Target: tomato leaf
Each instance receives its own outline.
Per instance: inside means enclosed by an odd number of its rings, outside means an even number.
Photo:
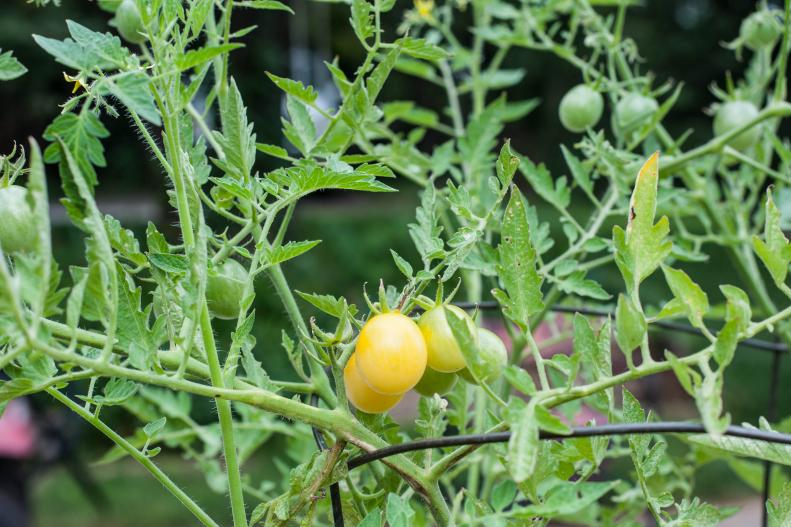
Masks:
[[[630,201],[629,218],[625,232],[620,226],[614,226],[613,235],[616,263],[626,283],[628,293],[636,289],[643,280],[653,273],[670,252],[672,248],[672,242],[666,239],[669,232],[669,220],[663,216],[655,225],[658,181],[659,177],[658,164],[659,152],[650,157],[639,171]]]
[[[537,465],[539,449],[539,428],[535,413],[536,409],[536,401],[531,399],[529,403],[524,403],[520,398],[510,398],[508,407],[507,416],[511,431],[511,436],[508,443],[508,468],[515,482],[519,484],[525,481],[531,477]]]
[[[647,325],[644,316],[627,296],[619,294],[616,310],[616,340],[620,349],[626,356],[630,365],[631,363],[631,352],[642,344],[643,338],[647,330]]]
[[[668,284],[676,299],[683,305],[685,314],[693,326],[701,329],[705,329],[703,318],[709,309],[709,304],[708,297],[698,284],[691,280],[687,274],[681,270],[677,270],[667,266],[662,266],[663,273]]]
[[[23,75],[28,71],[26,67],[19,62],[13,55],[13,51],[7,51],[4,54],[0,48],[0,81],[7,81],[15,79]]]
[[[530,237],[530,231],[523,198],[519,190],[514,187],[503,220],[501,240],[498,250],[499,262],[497,269],[505,290],[496,289],[492,292],[503,307],[504,313],[524,330],[529,327],[529,317],[544,308],[541,289],[542,279],[536,270],[537,256]]]
[[[781,215],[772,198],[771,189],[768,189],[765,210],[765,217],[764,240],[760,239],[756,234],[753,238],[753,246],[756,253],[778,286],[784,284],[788,273],[789,264],[791,264],[791,246],[780,225]]]

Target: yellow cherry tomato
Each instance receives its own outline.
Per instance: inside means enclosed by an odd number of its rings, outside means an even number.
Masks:
[[[359,410],[371,414],[383,413],[392,408],[402,399],[403,395],[385,395],[375,392],[365,383],[358,370],[356,362],[356,354],[353,354],[344,369],[344,382],[347,399]]]
[[[426,345],[418,325],[408,317],[395,311],[374,316],[364,325],[359,335],[355,349],[358,371],[367,385],[376,392],[386,395],[400,395],[413,388],[418,382],[425,371],[427,360]]]
[[[428,353],[428,366],[439,372],[450,373],[458,371],[467,367],[458,344],[446,320],[445,310],[450,310],[466,321],[470,328],[472,335],[477,335],[477,329],[474,322],[468,314],[457,306],[448,305],[434,307],[426,312],[421,316],[418,324],[425,340]]]

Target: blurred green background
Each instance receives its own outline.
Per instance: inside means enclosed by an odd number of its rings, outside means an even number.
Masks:
[[[415,254],[405,226],[413,219],[417,194],[412,184],[398,183],[399,195],[322,193],[299,204],[288,238],[324,240],[316,249],[286,265],[285,271],[293,286],[302,291],[343,295],[360,304],[363,283],[399,280],[388,249],[393,248],[409,259]],[[630,9],[625,32],[637,41],[646,69],[655,72],[659,83],[670,78],[686,85],[666,124],[674,135],[693,129],[689,146],[710,137],[710,120],[703,111],[713,100],[708,88],[730,70],[737,77],[744,68],[721,43],[736,37],[741,19],[755,7],[754,1],[658,0]],[[235,24],[256,24],[259,29],[245,38],[246,47],[232,54],[232,71],[245,98],[259,141],[280,144],[281,93],[265,78],[264,71],[321,84],[320,61],[340,56],[340,66],[351,73],[363,55],[347,23],[348,6],[292,1],[297,17],[278,12],[244,11]],[[94,29],[108,28],[109,15],[92,2],[63,0],[61,7],[35,8],[24,0],[5,0],[0,8],[0,48],[12,51],[31,71],[14,82],[0,83],[0,148],[5,153],[28,136],[39,137],[71,90],[60,66],[34,44],[30,34],[65,37],[64,19],[73,19]],[[128,461],[94,470],[111,497],[113,513],[100,516],[93,512],[70,478],[60,468],[37,477],[34,495],[37,525],[85,526],[186,525],[184,513],[164,490]],[[573,144],[575,137],[558,126],[556,106],[567,89],[580,80],[576,71],[553,56],[518,49],[506,60],[505,67],[525,67],[526,80],[508,92],[511,100],[539,97],[543,104],[521,122],[511,124],[506,131],[514,147],[559,174],[565,171],[558,144]],[[105,143],[108,165],[100,174],[99,201],[127,211],[126,226],[141,232],[144,226],[135,210],[144,202],[154,211],[165,211],[165,179],[126,118],[103,118],[112,135]],[[767,353],[745,350],[739,353],[726,381],[726,407],[735,422],[752,421],[765,413],[771,357]],[[258,286],[256,333],[264,365],[274,378],[287,378],[286,358],[279,348],[280,330],[289,324],[272,288],[263,278]],[[683,399],[671,375],[649,381],[641,390],[665,417],[694,415],[694,411]],[[210,493],[185,460],[162,455],[163,462],[177,480],[187,482],[190,494],[222,516],[228,513],[225,496]],[[397,73],[386,86],[383,99],[411,99],[440,112],[443,95]],[[82,261],[81,234],[63,224],[55,232],[56,253],[62,265]],[[715,254],[713,263],[689,266],[694,279],[709,285],[735,281],[728,263]],[[88,430],[76,435],[82,459],[90,460],[107,445]],[[698,343],[689,337],[662,335],[663,345],[681,354]],[[709,492],[718,493],[722,485],[721,466],[705,478]],[[174,239],[173,218],[165,212],[157,219],[161,229]],[[278,166],[260,154],[259,171]],[[780,416],[791,412],[791,399],[782,398]],[[57,179],[51,179],[51,194],[58,196]],[[404,9],[412,6],[402,0],[397,5]],[[787,360],[782,372],[791,373]]]

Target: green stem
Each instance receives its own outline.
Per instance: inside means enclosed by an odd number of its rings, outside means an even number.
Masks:
[[[215,521],[155,464],[149,457],[145,455],[108,426],[58,390],[50,387],[45,391],[98,430],[126,452],[146,469],[204,525],[208,527],[220,527]]]
[[[247,527],[247,520],[244,501],[244,496],[234,437],[234,424],[230,401],[222,399],[215,399],[220,426],[229,490],[234,527]],[[219,360],[207,305],[204,298],[200,315],[200,328],[208,361],[210,377],[213,387],[224,388],[222,369]]]

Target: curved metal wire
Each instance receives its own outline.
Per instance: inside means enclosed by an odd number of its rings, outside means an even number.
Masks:
[[[480,445],[507,442],[511,436],[511,432],[494,432],[496,433],[448,436],[418,440],[386,447],[357,456],[349,460],[348,466],[350,470],[374,461],[394,455],[423,449],[470,445]],[[561,440],[574,438],[642,434],[684,434],[707,433],[702,424],[687,422],[660,422],[658,423],[610,424],[597,426],[573,428],[568,435],[540,432],[540,440]],[[778,383],[780,354],[789,352],[788,347],[781,343],[752,338],[741,341],[738,345],[773,352],[775,357],[772,381],[770,388],[770,405],[774,407]],[[791,435],[738,426],[729,426],[723,435],[780,444],[791,445]],[[611,311],[604,309],[558,305],[549,307],[553,312],[579,313],[591,316],[615,317]],[[333,483],[330,488],[334,527],[344,527],[341,497],[338,483]],[[700,330],[689,325],[667,321],[655,321],[652,326],[672,331],[698,335],[703,335]],[[453,303],[462,309],[499,310],[499,304],[493,300],[478,303],[464,302]],[[317,445],[321,450],[328,449],[320,430],[314,427],[313,434]],[[763,496],[767,498],[772,463],[767,462],[764,483]],[[311,398],[311,404],[318,406],[318,397],[315,393]],[[762,521],[766,525],[766,514],[764,510]]]
[[[680,421],[673,422],[618,424],[609,424],[597,426],[572,428],[570,434],[560,434],[541,431],[539,437],[543,440],[560,440],[589,437],[648,434],[707,434],[703,424]],[[398,454],[425,449],[469,445],[479,445],[508,442],[512,432],[497,432],[495,433],[460,435],[418,440],[386,447],[354,457],[347,462],[350,470],[368,463]],[[738,426],[729,426],[723,435],[763,441],[771,443],[791,445],[791,435]]]

